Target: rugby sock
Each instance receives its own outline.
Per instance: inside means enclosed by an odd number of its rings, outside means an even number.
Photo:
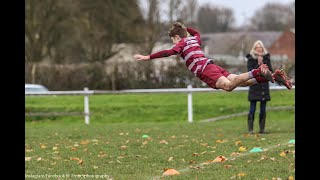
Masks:
[[[253,77],[256,77],[260,74],[261,70],[262,69],[254,69],[249,72],[251,72]],[[250,78],[250,73],[249,76]]]
[[[258,83],[268,82],[268,80],[267,79],[260,76],[256,76],[258,77],[255,77],[255,79],[257,82]]]

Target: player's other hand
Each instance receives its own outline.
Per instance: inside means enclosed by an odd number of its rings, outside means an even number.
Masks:
[[[133,57],[137,60],[149,60],[150,58],[150,56],[146,56],[138,54],[135,54]]]

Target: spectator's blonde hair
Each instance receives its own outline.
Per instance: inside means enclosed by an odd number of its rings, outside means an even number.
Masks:
[[[263,49],[263,55],[264,55],[268,54],[268,52],[265,47],[261,40],[257,40],[253,45],[252,50],[251,48],[250,54],[254,57],[256,57],[255,53],[256,54],[255,48],[259,43]]]

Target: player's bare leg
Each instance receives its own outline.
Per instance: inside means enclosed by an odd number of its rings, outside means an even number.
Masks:
[[[237,87],[246,85],[247,82],[249,84],[254,82],[248,81],[250,79],[249,74],[250,73],[243,73],[238,75],[232,74],[231,73],[228,77],[222,76],[217,80],[216,85],[215,85],[217,89],[222,89],[226,91],[231,91]]]
[[[253,77],[262,76],[267,79],[273,82],[274,82],[274,80],[271,73],[266,65],[262,65],[257,69],[253,70],[253,72],[248,72],[237,75],[233,74],[231,74],[227,77],[222,76],[217,80],[216,85],[215,85],[217,89],[222,89],[226,91],[231,91],[237,87],[240,86],[248,86],[257,83]]]

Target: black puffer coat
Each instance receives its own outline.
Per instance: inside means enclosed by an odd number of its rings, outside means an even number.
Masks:
[[[266,82],[264,83],[256,84],[249,86],[249,90],[248,99],[250,101],[270,101],[271,99],[269,90],[269,86],[268,82]],[[258,60],[253,58],[252,55],[248,54],[246,55],[247,61],[247,65],[248,71],[255,69],[259,67],[258,62]],[[267,54],[263,56],[263,63],[267,65],[270,71],[273,72],[271,63],[270,59],[270,55],[268,52]]]

